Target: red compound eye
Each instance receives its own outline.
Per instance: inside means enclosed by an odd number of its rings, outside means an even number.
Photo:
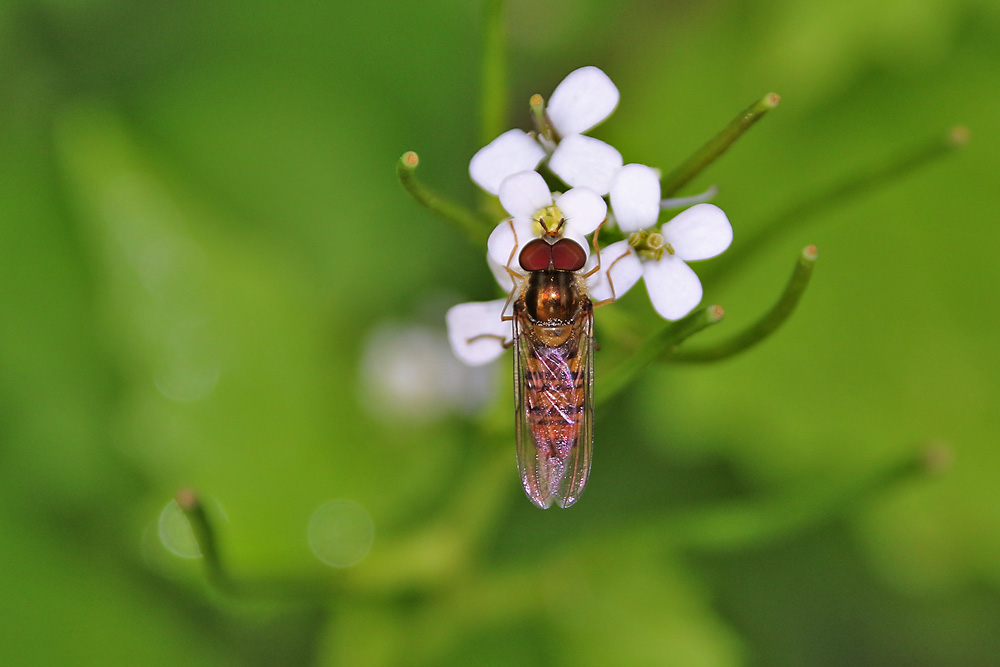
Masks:
[[[570,271],[576,271],[583,268],[587,258],[586,253],[582,247],[576,242],[564,237],[551,246],[551,252],[553,265],[557,270]]]
[[[526,271],[541,271],[548,268],[552,257],[552,247],[545,241],[541,239],[534,239],[526,244],[523,248],[519,256],[520,267]]]

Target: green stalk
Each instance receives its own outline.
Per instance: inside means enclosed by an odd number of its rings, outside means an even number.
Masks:
[[[685,362],[710,362],[736,355],[752,347],[774,333],[792,315],[809,283],[817,257],[817,248],[811,245],[802,250],[792,274],[778,302],[756,322],[745,330],[713,346],[699,349],[677,351],[671,354],[670,361]]]
[[[645,343],[631,356],[601,382],[600,392],[595,399],[595,404],[599,405],[615,395],[634,380],[636,375],[645,367],[665,355],[669,355],[675,347],[694,334],[722,320],[725,311],[719,305],[710,305],[695,311],[684,318],[667,326]]]
[[[233,597],[275,600],[291,600],[304,604],[324,605],[342,590],[341,583],[331,578],[250,581],[239,581],[233,578],[226,568],[219,549],[213,525],[197,493],[190,489],[181,489],[175,496],[178,505],[188,520],[202,556],[207,583],[219,593]]]
[[[479,140],[482,147],[494,139],[504,130],[506,106],[509,98],[509,91],[506,67],[506,41],[505,4],[504,0],[485,0],[484,5],[484,44],[481,77],[483,85],[480,114],[481,122]]]
[[[214,530],[202,504],[196,493],[190,489],[181,489],[175,496],[176,502],[188,520],[204,562],[206,577],[210,585],[222,591],[231,593],[235,592],[236,587],[224,568],[219,552]]]
[[[686,160],[661,180],[661,194],[665,199],[676,193],[729,148],[737,139],[770,110],[778,105],[780,98],[776,93],[769,93],[739,114],[718,134],[701,147]]]
[[[779,237],[805,225],[819,214],[825,213],[852,200],[898,180],[915,170],[963,146],[968,142],[969,133],[966,127],[956,127],[949,130],[945,135],[926,142],[886,165],[864,169],[855,176],[847,178],[823,191],[805,198],[793,204],[773,218],[771,223],[763,227],[755,234],[732,248],[727,255],[725,261],[717,264],[706,273],[705,278],[717,283],[720,278],[731,274],[757,252],[772,243]]]
[[[770,498],[700,510],[666,520],[659,528],[663,533],[671,535],[674,542],[687,548],[705,551],[724,552],[757,547],[802,532],[808,528],[858,511],[868,503],[910,481],[942,473],[941,458],[950,458],[950,448],[939,443],[929,443],[852,480],[839,481],[811,480]]]
[[[397,164],[396,172],[401,184],[417,202],[451,222],[473,243],[480,246],[485,246],[493,225],[489,223],[466,207],[438,194],[427,187],[416,177],[415,172],[420,160],[415,152],[408,151],[402,155]]]

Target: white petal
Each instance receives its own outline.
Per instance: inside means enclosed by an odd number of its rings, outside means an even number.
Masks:
[[[505,178],[501,184],[498,192],[501,204],[512,216],[532,218],[539,209],[552,205],[553,201],[551,193],[542,176],[534,171],[521,171]]]
[[[552,94],[546,109],[548,115],[557,132],[563,136],[585,132],[603,121],[613,112],[619,101],[619,91],[607,75],[601,70],[592,66],[586,66],[571,72],[556,88]]]
[[[607,205],[601,196],[591,189],[586,187],[576,187],[557,197],[555,203],[561,211],[566,221],[567,229],[571,229],[576,233],[584,235],[593,232],[607,216]]]
[[[733,238],[733,230],[724,212],[716,206],[709,204],[699,204],[682,212],[662,226],[663,239],[674,248],[677,256],[686,261],[700,260],[716,256],[728,248]]]
[[[645,165],[632,163],[624,166],[616,172],[610,188],[610,200],[619,228],[626,233],[650,227],[656,223],[660,210],[660,182],[655,170]]]
[[[495,195],[499,192],[500,185],[504,178],[516,172],[535,169],[545,156],[545,152],[538,142],[521,130],[513,129],[502,134],[477,152],[470,161],[469,170],[471,179],[485,190]]]
[[[669,320],[678,320],[685,316],[702,300],[702,289],[699,278],[678,256],[664,255],[660,260],[643,262],[643,276],[652,305],[661,316]]]
[[[601,269],[588,278],[588,290],[592,299],[599,302],[613,297],[620,298],[636,283],[643,274],[642,262],[624,239],[601,249],[600,257]],[[592,258],[590,269],[595,265]],[[607,278],[610,273],[610,284]]]
[[[446,317],[449,341],[456,356],[466,364],[474,366],[485,364],[499,357],[504,350],[504,343],[512,340],[512,327],[510,321],[502,321],[501,314],[506,298],[487,302],[474,302],[459,304],[448,310]]]
[[[505,266],[496,262],[487,252],[487,264],[501,288],[509,294],[514,288],[514,280]],[[525,272],[520,268],[515,259],[510,268],[517,274],[524,276]]]
[[[563,138],[549,160],[549,168],[566,183],[572,186],[588,186],[602,196],[608,193],[613,175],[624,164],[621,155],[614,147],[602,141],[583,135],[573,134]]]
[[[502,267],[507,266],[509,261],[511,268],[517,268],[517,250],[527,242],[535,237],[533,231],[533,225],[530,219],[520,218],[515,218],[501,222],[495,227],[488,240],[488,254],[491,259]]]

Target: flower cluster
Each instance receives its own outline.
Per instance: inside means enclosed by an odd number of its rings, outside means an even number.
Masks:
[[[601,250],[599,265],[596,257],[590,257],[586,268],[588,292],[595,301],[610,301],[621,297],[642,278],[654,309],[667,320],[681,319],[701,301],[702,287],[696,274],[685,262],[711,258],[726,250],[732,239],[732,229],[723,211],[712,204],[700,203],[686,209],[656,229],[662,207],[659,172],[643,164],[624,164],[620,152],[609,144],[584,134],[609,117],[620,101],[617,88],[603,70],[590,66],[573,71],[558,85],[541,114],[538,132],[528,133],[518,129],[506,131],[476,153],[469,166],[471,179],[486,191],[497,196],[509,216],[498,224],[488,239],[488,262],[501,286],[509,292],[516,288],[510,273],[523,273],[514,259],[523,245],[536,238],[570,238],[587,250],[586,236],[595,232],[606,220],[613,219],[625,238]],[[475,366],[493,360],[511,343],[511,324],[502,317],[507,298],[492,301],[459,304],[447,312],[449,339],[458,358]],[[543,164],[570,189],[554,194],[538,170]]]

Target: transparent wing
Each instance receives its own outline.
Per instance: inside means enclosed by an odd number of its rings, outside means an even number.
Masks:
[[[588,299],[584,305],[581,318],[574,324],[574,332],[571,339],[574,343],[577,362],[576,367],[577,385],[573,395],[573,403],[580,406],[577,439],[565,462],[566,473],[562,478],[556,497],[557,504],[562,508],[568,507],[578,500],[588,480],[591,467],[593,447],[593,383],[593,312],[591,303]]]
[[[519,472],[525,493],[534,504],[543,509],[547,509],[552,504],[552,498],[547,485],[540,483],[545,478],[539,469],[537,451],[528,418],[530,411],[528,404],[528,395],[533,391],[534,381],[531,387],[526,385],[533,376],[527,362],[534,356],[532,339],[530,333],[530,323],[526,320],[522,302],[518,301],[514,307],[513,325],[514,347],[514,376],[516,455]]]
[[[536,337],[520,303],[515,304],[514,330],[515,342],[514,368],[515,378],[517,459],[523,486],[528,497],[539,507],[548,508],[553,502],[564,508],[576,502],[587,482],[591,464],[593,441],[593,380],[592,305],[586,299],[579,316],[573,323],[567,340],[556,346],[543,345]]]

